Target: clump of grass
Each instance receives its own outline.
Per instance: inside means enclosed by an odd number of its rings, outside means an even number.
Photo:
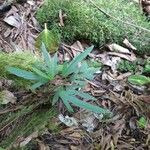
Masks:
[[[97,46],[101,46],[107,43],[111,42],[115,42],[119,44],[122,43],[123,39],[126,38],[135,46],[137,47],[140,53],[150,54],[149,48],[150,38],[150,33],[122,23],[107,17],[107,16],[99,11],[95,8],[86,0],[78,0],[74,1],[70,0],[46,0],[44,5],[38,10],[36,16],[41,25],[44,25],[44,23],[47,23],[50,30],[61,33],[62,39],[63,41],[72,42],[77,39],[84,39],[89,41],[97,45]],[[150,24],[142,14],[138,6],[132,2],[128,0],[118,0],[114,1],[104,0],[98,1],[100,0],[94,0],[98,6],[104,10],[108,13],[113,15],[114,17],[124,21],[130,23],[149,29]],[[66,14],[66,17],[64,17],[64,22],[65,26],[61,27],[59,24],[59,11],[62,10],[63,14]]]

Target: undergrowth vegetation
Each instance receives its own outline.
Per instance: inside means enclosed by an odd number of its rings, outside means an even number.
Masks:
[[[80,100],[80,99],[89,100],[96,100],[95,98],[87,93],[86,93],[79,91],[79,89],[84,87],[86,83],[86,80],[91,80],[94,78],[94,74],[97,70],[97,68],[91,67],[89,67],[87,63],[82,60],[93,50],[93,46],[92,46],[88,48],[82,53],[81,54],[76,56],[71,62],[63,62],[65,63],[59,65],[58,63],[57,52],[52,58],[49,54],[46,49],[44,44],[43,43],[41,49],[45,61],[34,65],[33,64],[32,71],[27,71],[19,68],[13,67],[8,67],[7,70],[8,71],[13,74],[19,77],[21,77],[28,80],[35,81],[33,85],[31,86],[31,90],[34,90],[39,87],[46,84],[50,87],[47,88],[50,89],[49,93],[54,93],[54,96],[52,102],[53,106],[60,98],[62,100],[67,109],[71,112],[73,112],[73,109],[70,103],[74,104],[76,106],[86,109],[90,110],[96,113],[101,113],[105,115],[110,115],[111,113],[107,110],[91,104],[85,101]]]
[[[37,60],[37,58],[31,54],[29,53],[20,53],[14,52],[16,53],[10,53],[8,54],[4,53],[0,53],[0,79],[5,79],[3,78],[11,80],[11,78],[14,82],[14,85],[16,85],[16,87],[26,87],[31,84],[29,82],[24,80],[25,79],[20,79],[15,77],[11,75],[6,71],[6,67],[10,66],[14,67],[18,67],[22,69],[25,69],[30,70],[33,63],[34,64]]]
[[[49,130],[53,130],[53,132],[59,130],[57,124],[56,126],[54,122],[49,123],[49,121],[53,119],[53,118],[56,114],[56,112],[52,109],[46,108],[48,109],[42,109],[34,110],[34,105],[29,105],[31,106],[25,107],[21,110],[13,113],[10,113],[3,115],[0,116],[0,122],[1,120],[0,126],[1,128],[6,126],[7,127],[10,123],[10,122],[14,124],[11,129],[11,134],[7,133],[4,134],[2,139],[0,139],[0,146],[2,146],[4,148],[9,148],[13,147],[13,145],[17,137],[18,138],[19,136],[24,137],[26,137],[35,132],[40,135],[45,128],[45,127],[49,129]],[[5,121],[4,119],[5,117]]]
[[[107,43],[112,42],[122,43],[123,39],[126,38],[134,45],[138,48],[140,54],[141,53],[150,54],[149,46],[150,40],[150,32],[142,30],[141,28],[137,28],[128,24],[134,24],[134,25],[149,29],[150,24],[142,14],[138,6],[134,3],[128,0],[118,0],[114,1],[104,0],[98,1],[100,0],[94,0],[97,6],[98,6],[102,9],[107,13],[113,16],[113,17],[122,21],[117,21],[112,18],[107,16],[96,8],[87,0],[78,0],[74,1],[70,0],[46,0],[44,5],[38,10],[36,16],[39,22],[43,27],[44,23],[48,23],[48,28],[54,32],[59,32],[61,35],[63,41],[71,42],[77,39],[84,39],[89,41],[99,46],[101,46]],[[60,25],[60,21],[59,14],[61,10],[64,23],[64,26]],[[121,23],[123,21],[128,23]]]

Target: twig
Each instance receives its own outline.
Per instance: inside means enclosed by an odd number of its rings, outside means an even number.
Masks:
[[[144,31],[146,31],[150,33],[150,30],[140,26],[127,22],[124,21],[113,16],[106,12],[95,4],[92,0],[89,0],[89,2],[91,2],[95,8],[96,8],[101,12],[108,17],[113,19],[124,24],[126,24],[133,27],[140,29]]]
[[[24,106],[19,106],[15,108],[8,109],[1,111],[0,110],[0,115],[2,115],[6,113],[11,112],[22,109],[23,107]]]

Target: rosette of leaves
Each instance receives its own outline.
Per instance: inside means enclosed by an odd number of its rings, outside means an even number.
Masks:
[[[32,91],[39,87],[48,83],[49,84],[53,85],[54,88],[52,92],[54,93],[53,97],[52,104],[53,105],[60,100],[62,100],[62,101],[66,107],[70,112],[73,112],[73,108],[72,108],[71,104],[94,112],[94,113],[111,114],[109,110],[100,107],[89,103],[88,104],[87,100],[91,100],[95,101],[96,100],[94,97],[87,93],[83,92],[78,89],[82,89],[86,83],[85,81],[88,80],[92,80],[97,69],[93,67],[89,67],[87,63],[82,60],[92,51],[93,47],[94,46],[92,46],[88,48],[82,53],[78,55],[70,62],[64,62],[63,64],[59,64],[58,61],[57,54],[55,54],[52,58],[48,53],[44,44],[42,44],[41,50],[44,58],[44,62],[40,64],[32,66],[32,71],[28,71],[13,67],[8,67],[7,69],[10,73],[28,80],[30,80],[34,81],[34,83],[31,87]]]

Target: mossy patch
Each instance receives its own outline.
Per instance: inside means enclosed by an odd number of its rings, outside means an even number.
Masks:
[[[23,53],[8,53],[10,54],[4,53],[0,53],[0,79],[6,78],[4,79],[10,79],[14,80],[15,85],[20,87],[27,87],[30,83],[30,81],[25,80],[9,74],[6,69],[6,68],[11,66],[14,67],[18,67],[18,68],[30,70],[32,65],[37,61],[37,58],[33,55],[30,53],[25,53],[21,52]]]
[[[11,125],[10,131],[9,131],[10,133],[4,136],[0,143],[0,147],[7,148],[11,146],[12,148],[12,146],[17,139],[17,138],[22,137],[26,138],[27,137],[34,132],[38,132],[40,136],[40,134],[48,127],[48,129],[54,132],[55,130],[57,133],[58,126],[55,124],[56,123],[51,121],[56,114],[56,113],[54,109],[42,109],[34,110],[34,111],[31,109],[26,107],[16,113],[14,113],[8,114],[0,117],[1,122],[0,125],[1,129],[3,128],[1,127]],[[12,123],[12,124],[9,123],[13,122]],[[51,124],[48,123],[51,122]]]
[[[140,51],[137,52],[141,53],[150,54],[149,44],[150,42],[150,32],[145,31],[126,24],[124,24],[108,17],[103,13],[99,11],[87,0],[78,0],[74,1],[70,0],[46,0],[44,5],[38,10],[36,16],[41,25],[44,25],[44,23],[47,23],[50,30],[61,33],[62,39],[63,41],[72,42],[76,40],[84,39],[89,41],[97,45],[97,46],[101,46],[107,43],[111,42],[115,42],[119,44],[122,43],[123,39],[126,38]],[[93,0],[97,5],[108,13],[112,15],[116,18],[129,23],[135,24],[136,26],[140,26],[149,29],[150,24],[140,10],[138,6],[134,3],[128,0],[117,0],[113,1],[105,0]],[[60,9],[66,16],[64,19],[64,26],[60,26],[59,13]]]

